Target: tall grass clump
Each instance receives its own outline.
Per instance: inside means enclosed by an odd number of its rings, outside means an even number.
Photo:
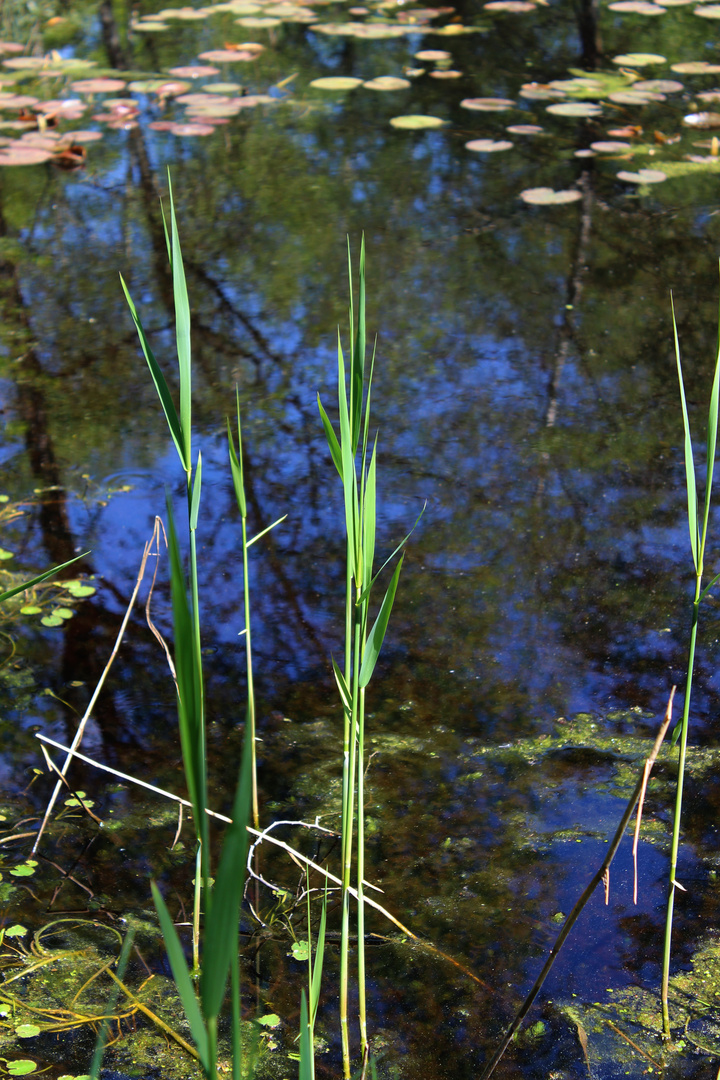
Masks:
[[[375,347],[368,365],[366,358],[365,283],[365,245],[362,239],[358,274],[358,317],[355,325],[352,262],[348,243],[349,309],[349,365],[346,361],[338,331],[338,437],[318,395],[318,405],[332,459],[339,475],[343,491],[346,552],[345,630],[344,669],[333,658],[333,668],[343,707],[342,856],[342,902],[340,980],[340,1018],[344,1076],[350,1077],[350,1055],[348,1005],[351,884],[354,854],[358,905],[357,913],[358,997],[361,1046],[364,1061],[368,1053],[365,976],[364,831],[364,755],[366,690],[374,671],[390,618],[404,557],[400,555],[374,622],[370,627],[370,598],[378,576],[406,543],[407,535],[377,573],[373,574],[377,524],[376,501],[377,435],[370,450],[370,419]]]
[[[673,734],[673,744],[680,740],[671,850],[668,897],[664,941],[661,997],[664,1038],[669,1039],[671,1035],[668,996],[673,916],[676,889],[686,890],[676,879],[683,797],[683,790],[696,645],[701,603],[720,576],[716,575],[703,590],[702,583],[710,510],[714,465],[717,445],[718,423],[718,407],[720,395],[720,341],[719,337],[708,415],[707,427],[703,509],[700,513],[693,449],[685,392],[674,305],[672,311],[675,351],[684,429],[684,451],[687,497],[687,513],[695,582],[687,666],[687,676],[682,717]]]

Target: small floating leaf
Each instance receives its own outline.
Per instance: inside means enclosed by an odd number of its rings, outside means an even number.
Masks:
[[[557,205],[569,203],[577,201],[583,198],[581,192],[574,190],[569,190],[555,191],[549,188],[542,187],[540,188],[527,189],[520,193],[520,197],[523,201],[532,205]]]
[[[15,1059],[17,1060],[6,1061],[5,1065],[10,1076],[21,1076],[26,1075],[35,1071],[37,1067],[36,1063],[28,1059]]]
[[[59,626],[63,624],[63,619],[53,615],[49,615],[42,618],[42,624],[48,627],[55,627]]]
[[[515,106],[515,101],[511,99],[495,98],[465,98],[460,103],[461,107],[471,110],[491,112],[501,111]]]
[[[437,117],[420,114],[398,116],[390,119],[391,126],[398,129],[414,130],[444,127],[445,121]]]
[[[280,1017],[276,1014],[272,1013],[257,1018],[255,1022],[265,1027],[273,1028],[278,1027],[281,1023]]]
[[[329,76],[315,79],[311,81],[310,86],[315,88],[333,91],[345,91],[353,89],[361,85],[363,80],[359,78],[344,76]]]
[[[641,169],[636,173],[623,171],[617,174],[618,179],[631,183],[645,184],[658,183],[667,179],[667,174],[659,170],[647,169]]]
[[[22,614],[31,615],[41,613],[42,609],[35,605],[28,605],[20,609]]]
[[[202,77],[211,76],[219,74],[219,69],[209,65],[192,65],[190,66],[184,66],[168,69],[169,74],[176,76],[181,79],[189,78],[194,79]]]
[[[568,116],[573,117],[589,117],[597,115],[602,111],[599,105],[589,102],[560,102],[546,107],[548,112],[554,115]]]
[[[510,141],[504,140],[500,140],[496,141],[491,139],[476,139],[465,143],[466,149],[477,152],[495,152],[507,150],[513,147],[514,144]]]
[[[594,151],[608,153],[622,153],[633,148],[628,142],[613,141],[599,141],[589,144]]]
[[[687,126],[693,127],[699,129],[708,129],[720,127],[720,114],[709,112],[698,112],[689,114],[683,117],[683,123]]]
[[[453,55],[449,52],[444,50],[422,50],[414,54],[415,59],[425,62],[437,62],[451,60]]]
[[[526,0],[490,0],[490,2],[484,4],[484,10],[495,11],[504,11],[512,13],[522,13],[536,10],[536,4]]]
[[[692,14],[709,19],[720,19],[720,4],[707,4],[702,7],[695,8]]]
[[[655,100],[664,100],[664,95],[659,95],[652,92],[644,92],[631,90],[614,92],[608,95],[609,100],[617,104],[634,105],[643,105]]]
[[[454,79],[462,77],[462,72],[458,70],[446,69],[438,69],[429,73],[431,78],[442,80],[447,79]]]
[[[32,1038],[40,1034],[40,1028],[34,1024],[27,1023],[17,1026],[15,1029],[15,1034],[21,1038]]]
[[[75,614],[73,610],[65,607],[58,607],[53,610],[51,614],[63,620],[71,619]]]
[[[508,133],[523,135],[532,135],[540,133],[544,130],[541,126],[529,124],[510,125],[506,129]]]
[[[0,547],[0,560],[5,560],[14,557],[14,553]]]
[[[229,63],[241,61],[245,62],[257,59],[260,54],[260,50],[251,49],[241,50],[213,50],[200,54],[199,58],[214,63]]]
[[[610,10],[630,13],[634,13],[647,16],[654,16],[663,14],[667,10],[659,5],[641,0],[617,0],[617,2],[611,3],[607,6]]]
[[[309,956],[308,940],[294,941],[291,947],[292,956],[299,961],[307,961]]]
[[[125,88],[127,80],[99,77],[92,79],[78,80],[71,83],[71,89],[79,93],[105,93],[117,91]]]
[[[26,927],[25,927],[20,924],[14,924],[5,930],[4,936],[12,938],[24,936],[28,932]]]
[[[393,91],[407,88],[411,85],[410,80],[394,76],[380,76],[362,83],[363,87],[370,89],[381,91]]]
[[[628,54],[623,54],[613,57],[612,62],[619,65],[634,67],[639,67],[648,65],[666,63],[667,58],[659,54],[643,53],[630,53]],[[688,2],[694,2],[694,0],[688,0]]]
[[[633,86],[633,91],[646,92],[644,91],[657,92],[664,94],[678,92],[684,89],[683,84],[675,80],[661,79],[653,79],[636,82]]]
[[[706,61],[688,61],[671,65],[671,70],[677,73],[686,74],[715,74],[720,73],[720,64],[712,64]]]

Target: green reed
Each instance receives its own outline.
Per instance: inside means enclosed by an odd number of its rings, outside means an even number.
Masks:
[[[361,1045],[364,1060],[368,1051],[365,980],[364,827],[364,768],[365,696],[383,643],[398,584],[404,556],[399,559],[371,630],[369,622],[371,591],[379,575],[405,544],[407,536],[373,577],[377,519],[376,510],[377,437],[368,460],[371,398],[375,348],[368,367],[366,358],[365,291],[365,246],[362,240],[358,274],[358,319],[355,327],[352,263],[348,244],[350,358],[348,370],[338,332],[338,406],[340,434],[339,439],[318,396],[319,409],[330,452],[343,486],[346,545],[345,645],[344,670],[333,660],[333,668],[343,707],[342,849],[342,905],[340,983],[340,1017],[344,1076],[350,1077],[350,1052],[348,1018],[350,915],[350,893],[355,835],[357,829],[356,884],[358,903],[358,986]]]
[[[673,743],[680,742],[671,850],[668,897],[663,954],[663,969],[661,995],[664,1038],[669,1039],[671,1034],[668,1000],[669,975],[675,891],[684,887],[676,881],[676,874],[680,835],[684,779],[691,699],[700,604],[713,586],[720,578],[717,574],[703,590],[702,585],[718,428],[718,406],[720,395],[720,337],[718,348],[708,414],[705,471],[704,508],[700,518],[694,458],[682,369],[674,305],[672,311],[675,351],[684,428],[684,450],[687,496],[687,513],[695,580],[683,715],[673,734]]]

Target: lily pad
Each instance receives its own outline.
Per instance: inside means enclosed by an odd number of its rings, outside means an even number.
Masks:
[[[522,85],[518,95],[528,100],[550,100],[557,101],[565,96],[562,91],[554,90],[546,85],[534,83]]]
[[[188,66],[184,66],[168,69],[169,74],[176,76],[181,79],[194,79],[203,77],[207,77],[219,74],[219,69],[209,65],[192,65]]]
[[[452,55],[450,52],[443,50],[422,50],[414,54],[415,59],[425,62],[438,62],[452,59]]]
[[[167,23],[162,22],[155,20],[141,20],[135,24],[133,28],[136,31],[145,33],[160,32],[170,29]]]
[[[525,0],[490,0],[490,2],[484,4],[484,10],[497,11],[503,11],[513,13],[522,13],[536,10],[536,4]]]
[[[29,108],[39,103],[39,98],[29,95],[19,95],[8,93],[0,93],[0,109],[7,109],[11,110]]]
[[[106,93],[120,90],[126,88],[126,80],[99,77],[92,79],[78,80],[71,83],[71,89],[79,93]]]
[[[494,98],[465,98],[460,103],[461,107],[471,110],[489,112],[493,112],[502,111],[515,106],[515,101],[510,99]]]
[[[330,76],[319,78],[311,81],[310,86],[319,89],[334,91],[345,91],[350,90],[362,85],[362,79],[348,76]]]
[[[201,89],[203,93],[212,94],[218,94],[224,96],[229,94],[231,95],[241,89],[241,84],[232,82],[218,82],[203,86]]]
[[[693,12],[695,15],[709,19],[720,19],[720,4],[708,4],[702,7],[695,8]]]
[[[630,90],[612,93],[608,96],[609,100],[617,104],[632,105],[645,105],[652,101],[658,101],[665,100],[664,95],[658,95],[652,92],[645,92]]]
[[[0,150],[0,166],[15,166],[39,164],[49,160],[52,156],[52,152],[47,149],[29,146],[25,147],[13,146]],[[4,554],[0,549],[0,559],[10,557],[9,554]]]
[[[394,76],[380,76],[362,83],[363,87],[370,89],[381,91],[390,91],[408,88],[411,84],[409,80]]]
[[[278,26],[282,24],[282,20],[275,17],[266,17],[249,15],[242,17],[236,20],[237,24],[248,28],[267,29]]]
[[[506,140],[476,139],[465,143],[466,149],[477,152],[497,152],[507,150],[513,147],[514,144],[510,141]]]
[[[506,130],[508,133],[520,135],[532,135],[542,133],[544,129],[540,125],[524,124],[512,125],[507,127]]]
[[[600,114],[602,110],[600,105],[589,102],[581,102],[561,102],[550,105],[546,107],[548,112],[554,115],[558,115],[572,117],[591,117]]]
[[[667,174],[659,170],[647,169],[641,169],[636,173],[622,171],[617,174],[618,179],[629,183],[646,184],[659,183],[667,179]]]
[[[564,190],[558,191],[545,187],[527,189],[520,193],[520,198],[525,202],[532,205],[558,205],[570,203],[580,200],[582,196],[581,192],[574,190]]]
[[[720,64],[715,64],[705,61],[687,61],[671,65],[671,70],[677,73],[686,74],[715,74],[720,73]]]
[[[659,54],[643,53],[630,53],[628,54],[623,54],[613,57],[612,62],[619,65],[634,67],[640,67],[649,65],[667,63],[667,58]],[[694,0],[687,0],[687,2],[694,2]]]
[[[451,69],[438,69],[429,73],[431,78],[442,80],[456,79],[462,77],[462,71]]]
[[[44,626],[49,627],[57,627],[63,625],[63,619],[57,616],[51,615],[43,617],[41,621]],[[16,871],[11,871],[12,874],[16,873]]]
[[[37,614],[41,613],[42,609],[35,605],[28,605],[20,609],[22,614],[31,615]]]
[[[40,1034],[40,1030],[39,1026],[29,1023],[18,1025],[15,1029],[15,1034],[21,1038],[33,1038]]]
[[[434,116],[419,114],[411,114],[391,118],[389,122],[395,129],[414,130],[437,128],[444,126],[445,121],[440,118]]]
[[[689,114],[683,117],[683,124],[696,129],[711,129],[720,127],[720,114],[711,112],[699,112]]]
[[[20,1076],[27,1075],[33,1072],[37,1069],[37,1063],[28,1059],[17,1059],[10,1060],[5,1063],[8,1073],[12,1076]]]
[[[684,90],[684,85],[676,80],[660,79],[653,79],[649,80],[644,80],[634,83],[632,91],[648,92],[647,91],[665,94],[678,92]]]
[[[257,50],[232,50],[225,49],[221,50],[210,50],[199,55],[199,59],[210,61],[212,63],[221,63],[244,62],[256,60],[261,53]]]
[[[631,145],[627,142],[615,141],[597,141],[589,144],[594,151],[604,153],[622,153],[632,149]]]
[[[657,16],[662,14],[667,10],[659,5],[641,0],[615,0],[617,1],[608,5],[609,10],[638,14],[646,16]]]

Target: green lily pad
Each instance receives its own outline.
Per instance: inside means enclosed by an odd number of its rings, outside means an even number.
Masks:
[[[95,587],[84,584],[81,580],[74,579],[70,581],[64,582],[63,585],[72,596],[78,598],[86,597],[94,594],[96,591]]]
[[[14,557],[14,553],[6,550],[7,549],[0,548],[0,560],[6,560]]]
[[[234,82],[218,82],[216,83],[208,84],[200,88],[202,92],[210,94],[219,94],[223,95],[228,94],[233,94],[241,89],[241,85]]]
[[[33,615],[41,613],[42,609],[41,607],[34,605],[28,605],[20,608],[21,614],[29,615]]]
[[[8,1073],[12,1076],[21,1076],[29,1074],[33,1072],[37,1069],[37,1063],[28,1059],[16,1059],[5,1063]]]
[[[639,67],[648,65],[666,63],[667,59],[663,56],[659,54],[643,53],[630,53],[628,54],[623,54],[613,57],[612,62],[619,65],[634,67]],[[694,0],[688,0],[688,2],[694,2]]]
[[[309,955],[308,940],[294,941],[291,948],[292,956],[299,961],[307,961]]]
[[[392,76],[380,76],[371,80],[365,81],[362,85],[366,88],[381,91],[393,91],[408,88],[411,84],[408,79]]]
[[[550,114],[572,117],[590,117],[598,115],[602,111],[601,106],[591,102],[585,102],[578,101],[574,102],[561,102],[547,106],[547,110]]]
[[[278,1027],[281,1023],[280,1017],[276,1014],[272,1013],[273,1014],[267,1014],[261,1017],[257,1018],[256,1022],[265,1027],[273,1028]]]
[[[63,620],[71,619],[74,615],[74,610],[64,607],[59,607],[54,609],[51,614]]]
[[[557,205],[575,202],[582,198],[581,192],[574,190],[564,190],[558,191],[545,187],[528,189],[520,193],[520,198],[525,202],[532,205]]]
[[[170,29],[168,25],[169,24],[155,20],[141,20],[135,24],[133,28],[136,31],[145,33],[160,32]]]
[[[445,121],[440,118],[428,115],[418,114],[411,114],[395,117],[390,119],[390,125],[397,129],[410,130],[416,130],[444,127]]]
[[[41,623],[48,627],[55,627],[63,625],[63,619],[54,615],[49,615],[42,618]]]
[[[461,107],[471,110],[477,111],[492,112],[502,111],[515,106],[514,100],[498,98],[465,98],[460,103]]]
[[[334,91],[347,91],[355,88],[361,85],[363,80],[355,77],[331,76],[316,79],[311,81],[310,86],[319,89]]]
[[[15,1032],[16,1035],[21,1038],[32,1038],[40,1034],[40,1028],[34,1024],[26,1023],[16,1027]]]
[[[12,938],[25,936],[24,935],[28,933],[27,928],[19,924],[14,924],[5,930],[4,936]]]

